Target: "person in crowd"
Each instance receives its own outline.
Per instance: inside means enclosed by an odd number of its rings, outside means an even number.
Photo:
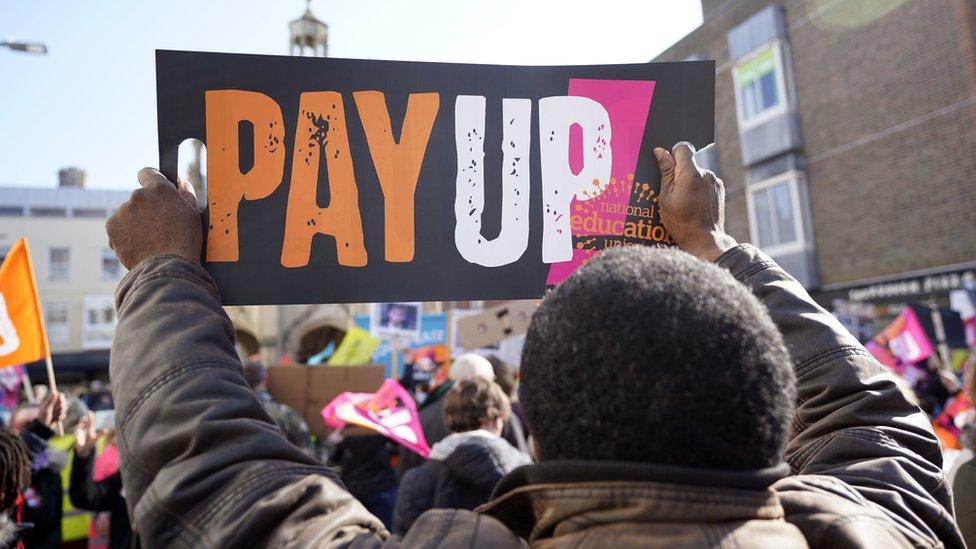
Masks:
[[[288,405],[276,401],[267,389],[268,372],[263,363],[252,360],[247,362],[244,368],[244,375],[248,384],[252,389],[267,413],[279,427],[290,442],[310,455],[314,455],[314,451],[310,431],[307,424],[298,411]]]
[[[495,375],[491,363],[483,356],[472,353],[466,353],[459,356],[451,363],[447,381],[434,389],[419,408],[418,413],[426,441],[430,445],[435,444],[451,434],[444,420],[445,397],[456,382],[479,378],[495,382]],[[424,463],[424,458],[405,447],[401,447],[397,467],[397,479],[402,480],[407,471]],[[513,428],[510,421],[506,420],[502,432],[503,438],[524,452],[529,453],[529,448],[522,433]]]
[[[18,543],[24,532],[24,526],[19,523],[23,504],[22,493],[29,487],[31,478],[30,463],[26,448],[18,436],[5,427],[0,427],[0,548],[23,546]]]
[[[132,535],[122,483],[121,475],[117,470],[105,478],[95,481],[96,448],[100,433],[96,430],[94,413],[90,412],[79,421],[74,433],[75,437],[74,457],[71,472],[69,493],[71,502],[75,507],[96,512],[111,512],[108,549],[122,549],[132,546]]]
[[[399,380],[400,384],[417,400],[418,404],[423,405],[428,393],[433,376],[437,367],[432,358],[425,356],[420,356],[405,364],[403,374]]]
[[[70,493],[70,487],[75,439],[75,431],[79,422],[88,416],[90,410],[80,396],[70,396],[67,401],[65,417],[62,423],[64,436],[55,436],[48,440],[48,450],[64,457],[64,466],[60,471],[63,496],[62,501],[62,519],[61,523],[62,537],[62,549],[71,549],[88,546],[89,534],[93,518],[89,512],[75,507],[71,502]],[[81,394],[87,390],[89,386],[80,386],[71,391],[72,395]],[[102,415],[107,412],[97,412]]]
[[[23,523],[33,525],[24,533],[23,542],[26,548],[58,548],[61,542],[61,531],[63,489],[59,472],[67,460],[63,454],[51,448],[47,442],[56,434],[54,430],[65,417],[66,399],[64,393],[47,391],[39,404],[31,403],[21,405],[12,412],[10,426],[11,431],[19,436],[26,447],[31,465],[31,479],[29,487],[23,492],[24,504],[21,517]]]
[[[523,409],[517,397],[516,386],[516,378],[512,369],[506,362],[496,355],[490,355],[485,358],[491,363],[495,377],[495,381],[510,400],[511,413],[509,419],[512,431],[514,432],[517,440],[523,440],[528,441],[529,435]],[[527,450],[528,444],[527,441],[525,449]]]
[[[445,423],[452,434],[433,445],[428,461],[406,473],[400,484],[393,521],[393,532],[403,536],[421,514],[431,509],[443,508],[471,510],[488,501],[495,486],[502,477],[517,467],[531,463],[530,458],[500,436],[502,427],[510,412],[509,399],[499,385],[482,377],[455,383],[446,396],[444,408]]]
[[[692,147],[680,143],[673,151],[654,149],[662,173],[658,207],[665,227],[681,250],[632,246],[603,251],[549,292],[532,318],[522,354],[519,390],[540,462],[515,469],[497,484],[491,500],[476,511],[433,509],[420,516],[402,539],[394,536],[342,487],[335,475],[290,444],[274,426],[241,375],[231,325],[212,279],[200,264],[203,228],[190,187],[177,187],[154,169],[139,172],[140,187],[107,221],[110,243],[128,272],[117,290],[118,325],[109,364],[117,405],[122,473],[130,514],[138,537],[145,545],[343,547],[445,546],[520,547],[530,544],[603,546],[898,547],[964,547],[940,465],[939,445],[925,413],[907,401],[887,371],[777,263],[755,247],[738,243],[724,231],[724,185],[695,165]]]
[[[348,491],[374,515],[379,518],[388,530],[392,526],[394,507],[397,496],[397,483],[395,471],[390,459],[396,452],[390,448],[391,443],[387,438],[372,431],[353,427],[348,427],[340,431],[333,432],[329,437],[335,445],[335,451],[331,461],[339,467],[339,476]]]
[[[84,394],[83,399],[88,408],[93,411],[97,411],[110,410],[114,408],[114,404],[110,390],[105,383],[99,380],[93,380],[89,386],[89,390]]]

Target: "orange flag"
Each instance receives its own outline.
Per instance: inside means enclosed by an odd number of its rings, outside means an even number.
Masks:
[[[22,237],[12,247],[0,267],[0,367],[29,363],[48,357],[49,349],[34,274],[26,239]]]

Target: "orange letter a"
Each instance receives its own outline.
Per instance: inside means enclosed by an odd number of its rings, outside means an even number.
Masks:
[[[309,263],[313,238],[317,234],[331,234],[335,239],[339,265],[359,267],[367,265],[367,258],[358,202],[358,195],[344,114],[342,95],[335,91],[303,92],[300,97],[299,116],[297,121],[281,263],[284,267],[302,267]],[[330,199],[327,208],[320,208],[317,203],[317,187],[320,159],[324,153],[328,174]]]
[[[399,142],[394,139],[390,118],[383,93],[378,91],[360,91],[353,94],[384,197],[385,221],[385,259],[389,262],[411,262],[414,256],[415,207],[414,198],[419,176],[432,128],[439,109],[439,93],[418,93],[409,95]]]

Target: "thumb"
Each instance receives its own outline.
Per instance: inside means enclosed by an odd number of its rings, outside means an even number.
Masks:
[[[147,167],[142,169],[138,172],[137,179],[142,187],[146,188],[161,184],[168,184],[177,189],[177,185],[168,180],[161,172],[154,168]]]
[[[657,147],[653,151],[658,163],[661,174],[661,194],[665,193],[674,183],[674,174],[676,165],[675,158],[665,148]]]

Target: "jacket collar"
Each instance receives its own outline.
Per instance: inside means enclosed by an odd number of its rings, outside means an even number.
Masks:
[[[789,467],[785,464],[765,469],[741,471],[728,471],[675,467],[632,462],[552,461],[520,467],[502,478],[496,487],[491,500],[478,510],[501,521],[518,535],[530,541],[569,533],[583,528],[620,522],[720,522],[736,520],[783,518],[783,510],[771,486],[776,481],[789,475]]]

